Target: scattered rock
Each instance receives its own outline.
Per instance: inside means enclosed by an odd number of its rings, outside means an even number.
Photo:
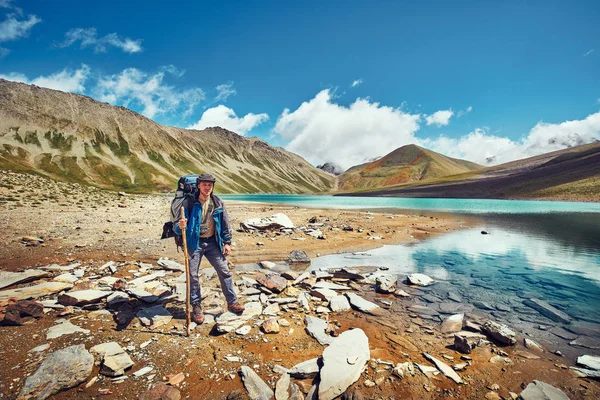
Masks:
[[[287,286],[288,284],[288,280],[279,275],[270,274],[270,275],[259,274],[256,278],[256,281],[268,289],[277,293],[281,293]]]
[[[596,356],[586,355],[582,355],[584,356],[579,356],[577,359],[577,364],[582,366],[588,369],[600,371],[600,357]]]
[[[46,359],[42,363],[35,373],[27,378],[23,388],[16,399],[22,400],[29,399],[38,399],[43,400],[61,391],[78,385],[86,381],[92,371],[94,363],[94,358],[85,348],[83,344],[68,347],[64,349],[55,351]]]
[[[354,293],[343,293],[348,299],[351,305],[356,308],[360,311],[374,315],[378,315],[382,309],[378,305],[362,298]]]
[[[297,263],[309,263],[311,262],[310,258],[305,251],[301,250],[293,250],[288,258],[288,262],[292,264]]]
[[[463,322],[464,318],[464,314],[456,314],[447,318],[442,322],[441,329],[441,333],[449,333],[458,332],[462,330]]]
[[[89,330],[81,328],[73,324],[69,321],[63,321],[54,326],[53,326],[48,329],[46,339],[54,339],[64,335],[80,332],[85,334],[89,334],[90,332]]]
[[[297,364],[290,369],[289,373],[293,378],[298,379],[312,379],[316,377],[319,373],[320,367],[319,362],[319,358],[314,358]]]
[[[276,263],[269,261],[262,261],[259,263],[262,268],[269,270],[274,269],[272,268],[276,267]]]
[[[479,339],[475,339],[462,336],[458,334],[454,336],[454,348],[458,351],[464,354],[470,354],[472,350],[476,348],[478,344]]]
[[[543,348],[536,342],[530,339],[526,338],[524,340],[524,345],[526,348],[538,351],[543,352]]]
[[[330,309],[334,312],[342,312],[351,310],[351,306],[346,296],[340,295],[336,295],[330,299],[330,303],[329,305]]]
[[[321,400],[331,400],[342,394],[348,387],[358,380],[366,363],[370,358],[370,354],[368,338],[361,329],[352,329],[344,332],[331,343],[323,352],[323,366],[320,372],[320,382],[318,388],[318,398]]]
[[[434,283],[434,280],[428,276],[423,274],[417,273],[416,274],[412,274],[407,277],[407,279],[408,283],[413,285],[420,286],[428,286]]]
[[[394,368],[393,370],[393,374],[401,379],[405,378],[409,375],[414,375],[414,368],[411,362],[406,362],[404,363],[397,363]]]
[[[280,331],[280,327],[277,318],[266,319],[262,324],[261,327],[264,333],[270,334],[273,333],[279,333]]]
[[[246,219],[240,223],[240,228],[245,231],[262,231],[269,230],[292,229],[295,227],[293,223],[288,216],[282,213],[278,213],[269,217]]]
[[[49,276],[48,272],[40,270],[34,269],[30,269],[22,272],[18,272],[0,271],[0,289],[11,286],[17,284],[24,283],[43,278]]]
[[[549,384],[539,381],[535,380],[527,386],[519,395],[519,399],[524,400],[569,400],[569,398],[560,390]]]
[[[173,317],[171,313],[162,306],[158,305],[148,308],[142,309],[136,314],[142,324],[151,328],[155,328],[167,324],[171,321]]]
[[[554,321],[559,322],[565,323],[567,324],[571,322],[571,317],[547,303],[538,299],[532,298],[523,301],[523,305],[524,304],[536,310],[541,314]]]
[[[93,290],[82,290],[78,291],[74,291],[63,294],[58,297],[58,302],[66,306],[80,306],[88,304],[98,303],[103,299],[109,296],[112,292],[107,291]]]
[[[73,288],[73,285],[68,283],[60,282],[44,282],[36,285],[8,290],[0,291],[0,301],[6,301],[11,298],[17,300],[36,299],[40,297],[49,295]]]
[[[482,327],[482,331],[491,338],[497,342],[504,345],[516,345],[515,332],[505,325],[501,324],[491,321],[486,321]]]
[[[423,356],[428,360],[435,364],[436,367],[447,377],[453,380],[458,384],[462,383],[462,379],[451,367],[434,357],[427,353],[423,353]]]
[[[396,289],[397,278],[394,276],[386,275],[376,277],[376,291],[382,293],[386,294],[395,293]]]
[[[254,370],[247,366],[242,366],[240,370],[240,374],[245,387],[251,400],[260,400],[271,399],[275,393],[271,389],[258,375]]]
[[[275,400],[288,400],[290,396],[290,374],[284,373],[276,383],[275,392]]]
[[[184,272],[186,271],[185,266],[175,261],[171,260],[167,258],[160,258],[157,262],[158,265],[165,269],[173,271],[177,271]]]
[[[322,345],[328,345],[333,342],[334,338],[326,334],[325,331],[328,325],[327,321],[323,320],[323,319],[311,316],[305,316],[305,321],[307,333],[318,341]]]

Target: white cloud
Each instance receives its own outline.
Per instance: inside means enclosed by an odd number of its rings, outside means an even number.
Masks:
[[[215,99],[215,102],[219,102],[221,101],[225,102],[229,96],[238,94],[237,93],[237,92],[233,87],[233,82],[228,82],[230,83],[218,85],[215,89],[219,92],[218,93]]]
[[[582,55],[585,57],[589,55],[594,52],[594,49],[591,49]]]
[[[459,118],[471,112],[472,112],[473,108],[471,105],[464,110],[459,110],[457,114],[458,119]]]
[[[204,92],[199,88],[180,90],[163,82],[166,70],[153,74],[149,74],[135,68],[127,68],[120,73],[99,78],[93,92],[98,100],[129,107],[133,105],[140,105],[142,109],[141,113],[151,119],[159,114],[181,112],[184,118],[189,116],[197,105],[205,98]]]
[[[430,115],[426,116],[426,124],[429,125],[435,124],[439,127],[449,125],[450,118],[455,114],[452,110],[440,110]]]
[[[278,119],[274,131],[285,139],[291,139],[286,149],[301,155],[316,165],[326,162],[335,162],[345,169],[375,157],[382,156],[403,145],[415,142],[414,134],[419,128],[420,115],[407,113],[398,108],[388,107],[359,98],[347,107],[332,102],[332,92],[326,89],[321,91],[311,100],[303,103],[294,112],[286,108]]]
[[[130,53],[137,53],[142,51],[141,43],[142,39],[133,40],[129,38],[121,38],[115,33],[111,33],[99,38],[97,34],[96,28],[75,28],[68,31],[65,35],[65,40],[62,42],[57,44],[58,47],[68,47],[79,41],[80,43],[80,48],[93,47],[95,52],[106,52],[109,46],[119,48],[125,52]]]
[[[11,51],[9,49],[2,47],[0,47],[0,58],[7,56]]]
[[[356,87],[362,84],[363,83],[363,79],[361,77],[360,79],[354,80],[351,85],[351,87]]]
[[[22,20],[18,20],[16,14],[8,14],[6,20],[0,22],[0,42],[9,41],[19,39],[28,36],[33,26],[42,21],[41,19],[34,15],[29,15],[28,19]]]
[[[200,130],[205,128],[218,126],[225,129],[244,135],[255,127],[269,120],[269,116],[265,113],[257,114],[249,113],[239,119],[236,114],[232,109],[223,105],[219,105],[205,111],[198,122],[188,127],[188,129],[196,129]]]
[[[46,76],[40,76],[30,80],[25,75],[18,73],[11,73],[4,75],[0,75],[0,77],[8,80],[32,84],[43,87],[68,92],[83,93],[85,89],[84,83],[88,78],[90,74],[90,67],[82,63],[81,68],[74,70],[66,68],[59,72]]]
[[[448,156],[466,159],[484,165],[494,165],[567,148],[600,140],[600,111],[581,120],[566,121],[556,124],[540,122],[533,127],[526,137],[515,141],[508,138],[490,134],[488,129],[479,128],[468,134],[457,139],[443,137],[433,140],[424,140],[423,145]]]

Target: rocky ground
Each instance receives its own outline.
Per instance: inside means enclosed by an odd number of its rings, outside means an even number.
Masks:
[[[598,382],[580,375],[598,375],[598,357],[562,357],[555,347],[530,341],[526,334],[496,322],[490,312],[462,303],[459,295],[439,282],[428,282],[427,276],[395,277],[375,268],[311,271],[307,263],[285,263],[293,250],[304,250],[308,258],[331,252],[365,250],[386,243],[408,242],[462,227],[472,222],[458,219],[333,210],[315,210],[266,205],[228,204],[234,229],[247,219],[267,217],[279,212],[288,215],[296,228],[282,228],[261,232],[235,232],[232,265],[237,292],[247,308],[241,317],[227,312],[214,270],[204,264],[201,277],[207,322],[185,335],[184,279],[181,253],[176,253],[172,240],[158,240],[170,201],[162,196],[126,196],[19,174],[1,173],[0,182],[1,213],[6,229],[0,248],[0,336],[0,398],[39,398],[74,399],[103,397],[128,399],[189,398],[336,398],[514,398],[519,394],[529,400],[541,389],[552,399],[567,398],[600,398]],[[542,313],[557,313],[543,304],[533,305]],[[579,336],[565,331],[563,335]]]

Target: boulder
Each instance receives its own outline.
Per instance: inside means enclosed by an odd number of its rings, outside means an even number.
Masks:
[[[60,282],[44,282],[36,285],[14,289],[8,290],[0,291],[0,301],[6,301],[10,298],[14,298],[16,300],[37,299],[37,298],[57,293],[66,290],[70,289],[74,286],[68,283]]]
[[[470,354],[472,350],[476,348],[480,339],[462,336],[458,334],[454,336],[454,346],[456,350],[462,353],[466,354]]]
[[[49,276],[48,272],[40,270],[35,269],[32,269],[21,272],[0,271],[0,289],[11,286],[17,284],[24,283],[43,278]]]
[[[142,324],[151,328],[155,328],[167,324],[171,321],[173,317],[171,313],[162,306],[158,305],[148,308],[142,309],[136,314]]]
[[[280,293],[287,287],[288,283],[287,279],[283,278],[282,276],[278,275],[270,274],[272,275],[257,274],[256,281],[268,289],[277,293]]]
[[[381,309],[378,305],[362,298],[354,293],[349,292],[344,294],[348,299],[351,305],[356,308],[362,312],[368,313],[374,315],[378,315]]]
[[[290,369],[288,373],[295,379],[312,379],[316,377],[319,373],[320,367],[319,362],[319,358],[313,358],[297,364]]]
[[[347,388],[358,380],[367,362],[370,358],[369,342],[367,337],[362,329],[353,329],[344,332],[339,336],[333,340],[331,344],[322,353],[323,366],[320,371],[320,382],[318,388],[318,398],[321,400],[331,400],[341,395]]]
[[[525,400],[569,400],[569,397],[566,396],[564,392],[549,384],[539,381],[535,380],[527,386],[519,395],[518,399]]]
[[[423,274],[417,273],[408,276],[407,279],[408,283],[413,285],[420,286],[428,286],[434,283],[434,280],[428,276]]]
[[[288,262],[292,264],[297,263],[309,263],[311,262],[310,258],[305,251],[301,250],[293,250],[290,254],[288,258]]]
[[[321,345],[327,345],[331,343],[335,339],[325,333],[328,323],[324,320],[320,318],[311,316],[305,316],[306,329],[309,335],[316,339]]]
[[[486,321],[482,326],[482,331],[492,339],[497,342],[503,345],[515,345],[516,343],[515,332],[508,327],[508,326],[491,321]]]
[[[27,378],[23,387],[17,398],[18,400],[35,399],[41,400],[46,399],[62,390],[74,387],[86,381],[92,371],[94,363],[94,358],[85,348],[83,344],[68,347],[54,352],[46,359],[42,363],[35,373]]]
[[[376,277],[376,292],[387,294],[394,293],[396,289],[397,278],[394,276],[386,275]]]
[[[240,374],[245,387],[251,400],[263,400],[270,399],[274,397],[274,393],[271,389],[250,367],[246,366],[242,366],[240,370]]]
[[[149,390],[140,394],[137,398],[139,400],[181,400],[181,394],[179,390],[173,386],[169,386],[162,382],[156,384]]]
[[[63,294],[58,297],[58,302],[66,306],[82,306],[82,305],[98,303],[99,302],[113,293],[109,291],[91,290],[81,290],[79,291],[74,291]]]
[[[287,215],[281,213],[277,213],[270,217],[258,218],[246,219],[240,223],[240,227],[245,231],[254,231],[258,230],[261,231],[270,230],[291,229],[295,227],[293,223]]]
[[[442,322],[441,327],[441,333],[452,333],[461,331],[463,326],[464,314],[456,314],[447,318]]]
[[[565,313],[559,310],[547,303],[538,299],[532,298],[523,301],[523,305],[524,304],[534,309],[546,317],[552,320],[557,322],[561,322],[567,324],[571,322],[571,317]]]

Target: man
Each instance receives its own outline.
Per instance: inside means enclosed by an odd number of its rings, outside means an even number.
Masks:
[[[189,256],[190,288],[190,302],[192,306],[192,320],[198,324],[202,324],[205,320],[201,304],[201,291],[198,273],[201,259],[204,255],[216,271],[219,278],[222,291],[226,299],[229,311],[240,315],[244,310],[244,306],[239,303],[233,288],[233,282],[231,273],[227,265],[226,256],[231,255],[231,241],[232,237],[229,225],[229,221],[225,206],[221,199],[212,193],[216,179],[210,174],[201,174],[197,179],[198,190],[193,198],[183,202],[185,214],[174,226],[173,231],[180,236],[183,229],[186,229],[186,244]]]

